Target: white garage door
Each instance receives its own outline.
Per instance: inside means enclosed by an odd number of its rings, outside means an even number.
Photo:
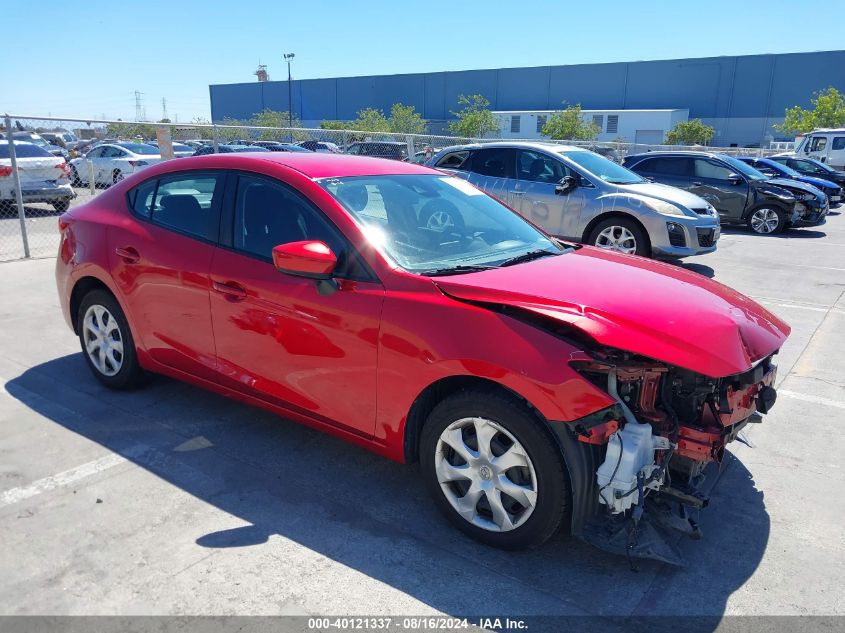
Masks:
[[[635,135],[635,143],[642,144],[663,144],[664,132],[661,130],[636,130]]]

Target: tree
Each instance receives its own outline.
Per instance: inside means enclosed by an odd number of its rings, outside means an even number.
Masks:
[[[450,112],[458,118],[449,124],[449,131],[455,135],[469,138],[480,137],[499,131],[499,126],[494,116],[488,107],[490,103],[486,98],[479,94],[467,96],[462,94],[458,98],[458,104],[463,107],[458,111]]]
[[[390,116],[388,120],[389,127],[391,132],[409,134],[422,134],[426,132],[427,123],[413,106],[406,106],[401,103],[396,103],[392,106]]]
[[[833,128],[845,126],[845,96],[832,86],[823,91],[816,92],[810,100],[813,107],[809,110],[798,106],[786,109],[784,122],[773,127],[787,134],[797,134],[806,133],[818,128]]]
[[[342,130],[349,129],[350,123],[346,121],[336,120],[323,120],[320,124],[320,129],[333,130]]]
[[[382,110],[374,108],[361,109],[357,114],[357,119],[350,124],[350,129],[368,132],[390,132],[390,125]]]
[[[581,115],[582,110],[580,104],[568,107],[551,115],[541,130],[542,134],[556,140],[591,140],[596,138],[601,131],[600,127],[592,121],[586,122]]]
[[[704,145],[708,144],[715,134],[715,129],[705,124],[699,119],[693,119],[691,120],[677,123],[674,127],[667,132],[665,139],[665,143],[671,145],[690,145],[697,144]]]

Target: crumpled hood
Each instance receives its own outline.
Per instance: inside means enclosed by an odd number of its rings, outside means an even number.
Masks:
[[[516,307],[569,324],[604,345],[638,354],[713,377],[722,377],[747,371],[756,362],[778,350],[790,333],[790,327],[757,303],[726,286],[677,266],[584,246],[574,252],[509,267],[434,279],[436,285],[447,295],[459,300]]]
[[[824,193],[812,185],[805,182],[783,178],[772,178],[765,181],[768,183],[793,192],[796,190],[812,194],[815,196],[822,196]]]

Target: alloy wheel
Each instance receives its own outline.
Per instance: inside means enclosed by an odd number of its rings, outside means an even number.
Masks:
[[[426,228],[431,230],[440,231],[444,231],[455,227],[455,223],[451,214],[446,211],[436,211],[428,219],[426,223]]]
[[[636,254],[637,246],[636,238],[630,230],[623,226],[608,226],[597,235],[595,246],[606,249],[629,254]]]
[[[772,233],[777,229],[779,222],[779,218],[776,211],[768,208],[762,208],[753,212],[750,223],[753,231],[760,234],[768,234]]]
[[[445,428],[438,439],[435,458],[435,469],[442,492],[455,511],[471,524],[492,532],[505,532],[518,528],[532,515],[537,503],[537,479],[533,464],[525,449],[511,433],[493,420],[477,417],[459,419]]]
[[[106,376],[114,376],[119,372],[123,364],[124,356],[123,339],[118,322],[114,317],[104,306],[95,304],[90,306],[83,317],[83,335],[85,351],[94,367],[102,374]]]

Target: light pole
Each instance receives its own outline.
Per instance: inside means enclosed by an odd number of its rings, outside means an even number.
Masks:
[[[289,128],[292,128],[292,95],[291,72],[291,60],[295,57],[295,53],[287,53],[283,55],[288,67],[288,81],[289,103]],[[292,131],[293,130],[289,131],[290,140],[292,143]]]

